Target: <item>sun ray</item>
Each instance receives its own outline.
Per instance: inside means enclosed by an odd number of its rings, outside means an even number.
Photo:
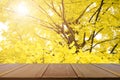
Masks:
[[[27,15],[29,12],[28,8],[24,2],[21,2],[21,4],[20,2],[16,8],[16,12],[20,15]]]

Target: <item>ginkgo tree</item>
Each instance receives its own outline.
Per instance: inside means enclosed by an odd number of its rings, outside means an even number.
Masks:
[[[0,3],[0,63],[120,63],[120,8],[120,0],[85,0],[30,0],[1,0]]]

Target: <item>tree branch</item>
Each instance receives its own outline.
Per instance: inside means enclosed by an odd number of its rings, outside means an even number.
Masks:
[[[64,0],[61,0],[62,8],[62,18],[64,22],[64,23],[67,27],[69,31],[70,35],[68,39],[72,39],[72,41],[70,41],[69,45],[73,40],[75,43],[75,45],[77,49],[79,49],[79,45],[75,39],[74,32],[72,29],[71,27],[70,29],[70,27],[66,20],[65,15],[65,11]]]
[[[79,22],[79,21],[85,13],[86,11],[93,3],[90,3],[79,16],[76,20],[71,23],[73,23],[78,24]],[[69,24],[71,24],[70,22]]]
[[[91,42],[90,53],[92,52],[94,40],[95,31],[93,31],[92,38],[91,37]]]
[[[107,8],[106,9],[102,14],[103,15],[107,12],[114,3],[112,1],[112,4]]]
[[[62,0],[62,18],[64,22],[64,23],[68,29],[74,39],[74,32],[73,31],[68,24],[65,18],[65,9],[64,4],[64,0]]]
[[[44,15],[46,15],[52,22],[56,27],[59,27],[55,25],[57,25],[51,17],[52,16],[49,16],[47,11],[41,6],[36,4],[40,9],[41,10],[42,10]],[[37,3],[35,1],[32,2]]]
[[[90,18],[89,21],[90,23],[91,21],[96,13],[97,13],[98,9],[97,9]]]
[[[101,10],[104,3],[103,4],[104,0],[101,0],[101,3],[98,9],[94,12],[92,16],[90,17],[89,22],[91,22],[91,21],[95,15],[96,13],[95,23],[97,21]]]
[[[92,48],[93,48],[99,44],[100,44],[110,41],[118,39],[120,39],[120,38],[116,38],[112,39],[109,39],[101,41],[92,46]],[[87,51],[91,49],[89,49],[84,50]]]
[[[98,30],[94,35],[94,37],[104,29],[105,28],[102,28]],[[90,38],[86,41],[90,41],[91,39],[93,34],[92,34],[88,37]]]
[[[104,0],[101,0],[101,3],[99,8],[98,9],[98,13],[97,13],[95,21],[97,21],[101,10],[103,5]]]
[[[60,13],[56,10],[54,4],[52,0],[51,5],[49,5],[45,0],[44,1],[47,5],[48,6],[60,17],[61,17]]]
[[[85,39],[86,37],[86,33],[84,31],[83,40],[83,41],[81,45],[82,49],[84,47],[86,43]]]
[[[109,39],[101,41],[97,43],[93,46],[93,48],[99,44],[110,41],[115,40],[120,38],[115,38],[113,39]]]
[[[105,28],[102,28],[100,29],[95,33],[94,37],[100,32]]]
[[[118,43],[116,43],[113,47],[110,53],[113,53],[115,49],[118,45]]]

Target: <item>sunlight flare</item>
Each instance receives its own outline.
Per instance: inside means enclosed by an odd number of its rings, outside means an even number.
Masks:
[[[29,12],[28,8],[24,2],[21,2],[17,7],[16,12],[21,15],[27,15]]]

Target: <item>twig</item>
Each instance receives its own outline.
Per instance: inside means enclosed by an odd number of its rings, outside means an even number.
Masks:
[[[115,49],[118,45],[118,43],[116,43],[113,47],[110,53],[113,53]]]
[[[103,15],[107,12],[114,3],[112,1],[112,4],[107,8],[106,9],[102,14]]]
[[[91,21],[96,13],[97,13],[98,9],[97,9],[90,18],[89,21],[90,23]]]
[[[86,37],[86,33],[84,31],[83,40],[83,41],[81,45],[82,49],[84,47],[86,43],[85,39]]]
[[[81,3],[81,1],[73,1],[75,2],[71,1],[73,2],[67,2],[63,4],[74,4]],[[60,2],[59,1],[59,3],[60,3]]]
[[[56,10],[54,4],[52,0],[51,5],[51,6],[44,0],[44,1],[47,5],[48,6],[60,17],[61,17],[60,13]]]
[[[120,38],[116,38],[112,39],[109,39],[101,41],[92,46],[92,48],[93,48],[99,44],[100,44],[110,41],[118,39],[120,39]],[[89,49],[85,49],[87,50],[83,50],[86,51],[91,50]]]
[[[64,22],[64,23],[68,29],[74,39],[74,32],[73,31],[68,24],[65,18],[65,9],[64,4],[64,0],[62,0],[62,18]]]
[[[95,21],[97,21],[101,10],[103,5],[104,0],[101,0],[101,3],[99,8],[98,9],[98,13],[97,13]]]
[[[97,43],[93,46],[93,48],[99,44],[110,41],[115,40],[120,38],[115,38],[113,39],[109,39],[101,41]]]
[[[100,32],[105,28],[102,28],[100,29],[95,33],[94,37]]]
[[[91,42],[90,54],[92,52],[94,40],[95,31],[93,31]]]
[[[104,0],[101,0],[101,3],[98,9],[94,12],[92,16],[90,17],[89,22],[91,22],[91,21],[95,15],[96,13],[96,17],[95,22],[97,21],[101,10],[104,3],[103,4]]]
[[[82,13],[83,14],[80,14],[78,18],[74,21],[72,23],[74,23],[78,24],[79,22],[79,21],[85,13],[86,11],[93,3],[90,3],[84,10]],[[70,23],[70,24],[71,24],[71,23]]]

